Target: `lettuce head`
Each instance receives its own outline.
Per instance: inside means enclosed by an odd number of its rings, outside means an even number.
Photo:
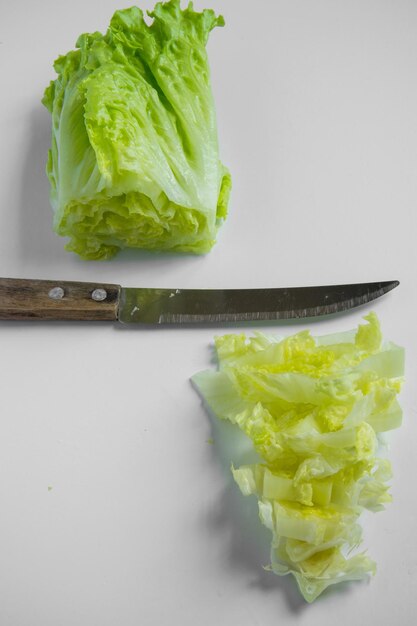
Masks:
[[[141,9],[136,7],[115,12],[106,33],[83,34],[77,39],[76,48],[55,61],[54,68],[58,76],[45,91],[43,102],[52,115],[52,143],[47,162],[51,202],[54,209],[54,229],[58,234],[70,238],[66,248],[86,259],[107,259],[126,247],[197,253],[207,253],[215,242],[218,227],[226,216],[231,182],[230,174],[219,158],[216,118],[206,48],[210,31],[225,22],[211,10],[194,12],[192,2],[182,11],[179,0],[157,4],[148,14],[152,22],[148,24]]]

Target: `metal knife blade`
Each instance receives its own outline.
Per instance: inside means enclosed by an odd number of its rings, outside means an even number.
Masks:
[[[387,293],[399,285],[398,281],[323,286],[261,289],[204,290],[182,289],[121,288],[118,315],[119,321],[126,324],[137,323],[154,325],[175,324],[217,324],[225,322],[241,322],[296,319],[334,314],[366,304]]]

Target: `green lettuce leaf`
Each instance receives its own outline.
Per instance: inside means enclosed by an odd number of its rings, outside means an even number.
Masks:
[[[230,174],[219,160],[217,129],[206,47],[210,31],[225,22],[211,10],[195,12],[191,3],[182,11],[179,0],[158,3],[149,15],[154,20],[148,25],[141,10],[136,7],[115,12],[105,36],[97,32],[80,36],[74,49],[53,64],[58,76],[45,91],[43,102],[52,114],[52,143],[48,158],[47,171],[51,187],[50,197],[54,210],[54,228],[58,234],[70,238],[67,248],[87,259],[108,259],[124,247],[207,253],[215,242],[218,227],[226,216],[231,182]]]
[[[378,434],[400,426],[402,414],[397,398],[402,386],[404,370],[404,349],[384,341],[377,316],[371,312],[356,331],[315,338],[306,330],[284,339],[259,333],[248,339],[244,334],[215,337],[215,343],[220,370],[201,372],[193,377],[193,381],[209,408],[219,417],[237,425],[251,442],[260,462],[232,468],[233,477],[244,496],[257,496],[260,520],[272,533],[270,569],[278,575],[293,574],[306,601],[312,602],[329,586],[348,580],[358,580],[375,573],[375,564],[365,553],[351,554],[360,545],[362,532],[358,520],[362,510],[379,511],[390,501],[389,486],[391,467],[388,460],[380,457]]]

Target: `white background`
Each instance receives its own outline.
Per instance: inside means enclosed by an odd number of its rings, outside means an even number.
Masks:
[[[128,252],[109,262],[83,262],[63,249],[64,241],[52,233],[45,167],[51,120],[39,100],[53,76],[52,60],[72,48],[79,33],[105,29],[114,10],[131,4],[112,0],[23,0],[15,2],[0,1],[0,276],[103,281],[130,286],[192,287],[196,288],[306,285],[398,279],[402,286],[370,307],[311,325],[316,334],[353,328],[370,308],[379,313],[385,336],[407,348],[407,384],[402,395],[404,426],[390,435],[394,501],[385,512],[364,517],[365,545],[378,564],[378,574],[368,583],[355,583],[326,595],[310,607],[301,600],[292,579],[281,579],[261,569],[268,560],[268,534],[256,528],[256,503],[242,498],[231,481],[220,439],[189,382],[190,375],[210,366],[212,336],[227,329],[121,330],[111,325],[0,323],[0,626],[262,625],[267,624],[411,624],[417,609],[416,369],[417,357],[416,239],[417,161],[417,3],[413,0],[198,0],[196,7],[210,6],[223,13],[228,25],[212,33],[209,50],[218,115],[222,158],[232,171],[234,185],[229,217],[212,252],[203,258],[161,256]],[[293,333],[305,325],[288,325],[279,331]]]

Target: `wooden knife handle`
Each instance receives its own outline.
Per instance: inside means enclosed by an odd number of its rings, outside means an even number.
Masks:
[[[43,280],[0,278],[0,320],[68,320],[91,321],[116,321],[121,287],[119,285],[96,283]]]

